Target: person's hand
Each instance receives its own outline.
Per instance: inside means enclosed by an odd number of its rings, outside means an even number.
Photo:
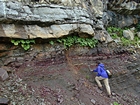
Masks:
[[[90,65],[88,65],[89,70],[92,71],[93,71],[90,67]]]
[[[94,70],[90,69],[91,72]]]

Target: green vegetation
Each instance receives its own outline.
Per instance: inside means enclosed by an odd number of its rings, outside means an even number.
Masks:
[[[123,30],[126,30],[130,28],[126,28],[122,29],[117,27],[108,27],[107,30],[111,37],[115,40],[116,39],[120,39],[121,42],[120,43],[121,45],[126,46],[140,46],[140,38],[137,36],[134,37],[134,40],[127,39],[124,37],[123,36]],[[137,26],[134,32],[136,33],[138,29],[139,31],[140,29],[140,25],[137,25]]]
[[[54,41],[50,41],[48,42],[52,45],[54,45]]]
[[[115,27],[107,27],[107,30],[108,32],[112,37],[114,39],[118,37],[122,37],[123,29]]]
[[[92,37],[93,38],[87,38],[89,37],[85,38],[84,38],[76,36],[68,36],[64,38],[60,38],[55,41],[59,43],[62,43],[66,49],[67,48],[68,48],[72,46],[72,45],[79,44],[80,46],[94,48],[98,42],[97,40]],[[52,46],[55,42],[54,41],[52,41],[49,42]]]
[[[136,29],[136,31],[140,31],[140,24],[137,24]]]
[[[86,79],[89,79],[91,77],[88,75],[86,75]]]
[[[93,48],[97,45],[98,41],[99,40],[97,40],[92,37],[81,37],[74,35],[70,35],[72,36],[62,37],[64,38],[59,38],[55,40],[51,40],[50,39],[49,44],[54,45],[55,43],[59,43],[63,44],[66,49],[72,46],[73,45],[79,44],[80,46],[84,47],[88,47]],[[117,39],[121,41],[118,43],[124,46],[140,46],[140,38],[137,36],[134,37],[134,40],[127,39],[123,37],[123,30],[129,29],[130,28],[126,28],[122,29],[117,27],[107,27],[107,30],[110,35],[114,40]],[[15,45],[21,45],[22,48],[23,46],[24,50],[26,50],[30,49],[30,45],[35,43],[35,40],[31,39],[32,40],[26,39],[12,39],[11,42]],[[133,32],[135,32],[134,35],[139,29],[140,31],[140,25],[139,23],[136,27],[135,31]]]
[[[32,42],[34,45],[35,41],[36,40],[30,39],[32,40],[26,39],[27,40],[23,39],[12,39],[11,42],[12,43],[15,45],[21,45],[22,49],[23,47],[25,51],[26,50],[30,49],[30,46]]]
[[[72,46],[72,45],[79,44],[80,46],[93,48],[94,47],[95,47],[98,42],[98,40],[97,40],[92,37],[93,38],[90,38],[86,37],[88,38],[83,38],[76,36],[66,36],[68,37],[60,38],[59,38],[55,40],[51,40],[50,39],[49,44],[54,45],[55,43],[59,43],[63,44],[66,49]],[[17,46],[18,45],[19,45],[23,48],[25,49],[23,50],[27,50],[30,49],[31,44],[34,44],[35,42],[35,40],[31,39],[32,40],[26,39],[12,39],[11,42],[12,43]]]
[[[116,102],[114,102],[113,105],[122,105]]]

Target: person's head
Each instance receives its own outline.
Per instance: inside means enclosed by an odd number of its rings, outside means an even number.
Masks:
[[[96,65],[98,66],[101,62],[100,61],[96,61]]]

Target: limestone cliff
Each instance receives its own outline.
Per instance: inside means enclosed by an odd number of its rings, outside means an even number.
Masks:
[[[98,1],[98,6],[94,7],[93,2],[83,2],[76,0],[76,4],[72,1],[64,1],[59,4],[55,4],[52,0],[52,4],[43,3],[31,4],[30,2],[26,3],[15,1],[1,1],[0,5],[1,9],[0,15],[1,25],[1,37],[21,38],[25,39],[30,38],[56,38],[73,33],[88,34],[94,36],[95,32],[94,32],[96,27],[97,28],[104,29],[103,24],[101,20],[95,18],[98,17],[102,17],[103,6],[101,1]],[[88,7],[89,3],[92,3],[92,9],[89,8],[91,7]],[[92,11],[87,10],[89,9],[92,10]],[[94,14],[93,10],[95,10]],[[68,4],[70,5],[65,5]]]
[[[52,0],[39,0],[41,1],[33,0],[17,0],[19,1],[11,0],[1,0],[0,3],[0,33],[0,37],[19,38],[26,39],[41,38],[45,39],[50,38],[56,38],[60,37],[74,33],[90,35],[102,41],[110,42],[112,40],[109,34],[106,32],[105,27],[109,25],[113,25],[121,27],[128,26],[138,23],[139,16],[135,14],[140,10],[139,4],[134,1],[132,2],[126,2],[127,0],[123,2],[120,0],[120,2],[117,2],[109,0],[56,0],[58,1]],[[115,6],[119,6],[118,9],[117,13],[120,13],[120,10],[123,14],[125,10],[130,12],[129,13],[125,12],[125,13],[129,15],[119,15],[112,11],[114,11],[117,7]],[[101,32],[101,37],[100,37],[96,37],[100,34]],[[131,4],[136,4],[134,5],[130,6],[132,5]]]

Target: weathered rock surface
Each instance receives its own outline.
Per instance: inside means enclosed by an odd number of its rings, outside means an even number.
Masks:
[[[123,32],[123,36],[128,39],[133,40],[134,39],[134,35],[132,31],[130,30],[124,30]]]
[[[9,77],[7,71],[2,68],[0,68],[0,80],[3,81],[7,79]]]
[[[71,0],[67,1],[63,0],[64,1],[60,0],[56,2],[52,0],[44,1],[43,1],[39,3],[33,3],[29,0],[26,3],[24,0],[18,1],[20,2],[11,0],[9,1],[0,1],[0,20],[1,24],[0,29],[0,37],[20,38],[24,39],[43,38],[56,38],[71,34],[71,33],[86,34],[93,36],[95,36],[96,32],[101,31],[106,34],[103,34],[103,36],[107,37],[104,41],[108,42],[112,41],[109,34],[108,35],[104,27],[105,26],[112,25],[122,27],[133,25],[138,23],[139,15],[127,14],[125,16],[120,14],[119,15],[111,11],[108,11],[108,4],[110,7],[110,3],[112,2],[98,0],[94,1],[83,1],[77,0],[75,1]],[[121,5],[116,2],[113,2],[114,5],[110,10],[114,10],[112,8],[117,5]],[[139,6],[133,8],[133,12],[135,10],[139,11]],[[123,7],[118,8],[120,9],[124,14]],[[131,11],[131,6],[130,6],[126,8]],[[139,4],[138,2],[137,5]]]
[[[90,12],[89,14],[86,8],[88,7],[83,8],[81,7],[69,7],[51,4],[52,5],[44,4],[28,5],[24,5],[20,2],[15,1],[9,2],[11,1],[8,2],[1,2],[1,8],[2,8],[0,13],[1,27],[1,37],[20,38],[26,39],[31,38],[31,39],[36,38],[56,38],[73,33],[81,33],[88,34],[94,36],[94,28],[96,28],[97,27],[102,29],[103,27],[102,21],[97,22],[95,14],[98,14],[98,12],[93,14],[91,17]],[[97,24],[96,23],[96,22],[100,24],[99,25]],[[98,11],[101,9],[97,9]]]
[[[3,105],[8,105],[9,103],[9,99],[5,98],[0,98],[0,104]]]
[[[140,95],[140,71],[139,63],[140,58],[139,54],[140,50],[132,47],[126,49],[124,47],[116,45],[118,43],[103,43],[92,49],[85,47],[74,46],[68,50],[64,50],[64,46],[57,44],[51,46],[47,43],[33,45],[31,49],[27,51],[25,51],[18,46],[10,45],[11,38],[21,38],[25,39],[40,38],[46,39],[51,38],[56,38],[75,33],[79,35],[90,35],[103,42],[111,42],[112,39],[103,26],[111,25],[121,27],[129,26],[138,23],[140,17],[136,14],[139,9],[139,4],[130,6],[137,3],[132,2],[124,5],[122,1],[126,2],[126,0],[92,0],[83,1],[79,0],[48,0],[40,1],[43,3],[29,3],[32,1],[18,0],[22,2],[10,0],[0,0],[0,36],[1,40],[0,45],[0,66],[9,68],[8,70],[9,80],[0,83],[0,96],[6,98],[7,103],[10,99],[10,104],[16,104],[20,105],[24,104],[31,105],[56,105],[60,104],[69,105],[91,105],[95,104],[100,105],[111,105],[114,101],[124,105],[139,105]],[[111,89],[113,93],[111,98],[107,98],[105,88],[103,92],[99,91],[94,81],[94,75],[89,72],[86,65],[89,65],[94,68],[96,59],[101,61],[113,72],[113,77],[110,81]],[[119,6],[119,11],[115,11],[116,6]],[[125,12],[125,15],[117,13],[122,13]]]
[[[9,52],[12,56],[6,56],[2,59],[5,65],[11,72],[9,72],[9,79],[6,81],[0,83],[0,87],[1,91],[0,96],[9,98],[11,104],[19,104],[50,105],[54,104],[75,105],[79,104],[90,105],[96,104],[103,105],[108,105],[117,102],[123,105],[139,105],[139,100],[140,91],[139,93],[140,87],[139,88],[140,76],[139,67],[140,57],[138,51],[136,53],[129,51],[119,47],[118,46],[118,50],[113,43],[112,45],[100,45],[94,49],[90,49],[85,47],[71,47],[69,50],[65,51],[63,46],[58,45],[54,45],[54,47],[50,46],[44,43],[43,46],[33,46],[33,49],[25,53],[23,50],[15,48]],[[109,80],[110,82],[111,89],[113,93],[111,98],[108,98],[106,94],[105,87],[102,92],[98,89],[96,84],[94,80],[95,74],[90,72],[89,71],[87,65],[91,65],[91,68],[95,68],[95,64],[96,60],[99,60],[105,64],[107,69],[111,70],[113,77]]]
[[[104,14],[103,19],[104,17],[103,21],[105,21],[104,23],[109,25],[123,28],[124,27],[129,27],[129,26],[137,24],[139,22],[140,18],[139,19],[140,13],[139,15],[140,11],[139,13],[140,9],[140,1],[138,0],[116,0],[118,1],[114,0],[108,0],[107,5],[109,6],[107,6],[108,8],[106,9],[110,11],[106,11]]]
[[[120,14],[132,15],[133,14],[138,15],[136,14],[140,15],[139,13],[140,9],[140,1],[138,0],[117,0],[119,1],[113,0],[108,0],[108,5],[109,9],[114,11]]]
[[[41,27],[37,25],[24,25],[24,26],[12,24],[12,25],[7,24],[3,24],[1,25],[1,29],[2,31],[0,33],[1,33],[1,37],[6,37],[15,38],[26,39],[43,38],[43,39],[52,38],[57,38],[74,33],[79,32],[94,36],[94,31],[92,27],[91,26],[91,25],[82,24],[76,25],[78,24],[68,24],[56,25],[52,25],[49,27]]]
[[[113,26],[122,28],[131,26],[132,25],[136,25],[139,21],[140,17],[139,19],[139,16],[133,15],[122,15],[124,14],[120,15],[122,14],[117,14],[117,13],[112,11],[108,11],[104,14],[103,19],[103,21],[106,27],[109,26]]]

